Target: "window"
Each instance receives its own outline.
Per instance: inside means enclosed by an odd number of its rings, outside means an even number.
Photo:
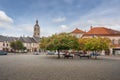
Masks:
[[[5,43],[3,43],[3,46],[5,46]]]
[[[119,38],[118,43],[120,46],[120,40]]]
[[[113,46],[115,43],[115,39],[113,39],[112,42]]]
[[[37,30],[35,27],[34,30]]]
[[[7,45],[8,47],[8,44]]]

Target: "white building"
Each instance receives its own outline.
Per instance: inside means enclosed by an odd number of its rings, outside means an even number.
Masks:
[[[75,37],[80,38],[84,35],[83,34],[87,33],[77,28],[70,33],[72,36],[77,36]]]

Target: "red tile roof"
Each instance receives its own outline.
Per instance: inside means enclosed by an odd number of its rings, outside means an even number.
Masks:
[[[85,33],[85,32],[77,28],[70,33],[73,33],[77,34],[80,33]]]
[[[91,28],[91,30],[89,30],[86,34],[85,32],[84,36],[90,36],[94,34],[94,35],[103,36],[112,36],[117,35],[115,36],[119,35],[120,37],[120,31],[115,30],[103,27],[93,27],[95,28]]]

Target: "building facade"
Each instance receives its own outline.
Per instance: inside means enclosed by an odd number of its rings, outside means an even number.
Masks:
[[[24,46],[25,46],[27,51],[30,52],[40,51],[39,50],[39,44],[40,40],[35,39],[37,38],[31,37],[20,37],[19,39],[22,43],[23,41]]]
[[[16,37],[12,37],[4,36],[0,35],[0,50],[9,51],[11,51],[10,43],[17,40],[19,39]]]
[[[92,28],[81,37],[84,38],[89,38],[98,37],[109,38],[111,41],[111,45],[110,43],[111,46],[109,51],[107,52],[109,53],[105,53],[109,55],[114,54],[120,54],[120,31],[107,28],[103,27],[90,27]]]
[[[0,50],[8,51],[12,51],[12,48],[10,47],[10,43],[18,40],[21,41],[26,48],[27,51],[30,52],[38,51],[39,50],[40,36],[40,27],[38,23],[38,20],[36,20],[36,23],[34,27],[33,37],[12,37],[4,36],[0,35]]]

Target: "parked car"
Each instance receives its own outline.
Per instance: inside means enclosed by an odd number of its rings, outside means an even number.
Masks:
[[[7,55],[7,52],[0,50],[0,55]]]
[[[56,53],[54,52],[49,51],[48,50],[47,55],[54,55]]]
[[[60,52],[59,54],[62,55],[66,53]],[[57,53],[56,51],[55,55],[58,55],[58,51]]]
[[[94,56],[100,56],[100,53],[95,53],[93,52],[89,55]]]
[[[34,52],[34,55],[39,55],[39,52]]]

